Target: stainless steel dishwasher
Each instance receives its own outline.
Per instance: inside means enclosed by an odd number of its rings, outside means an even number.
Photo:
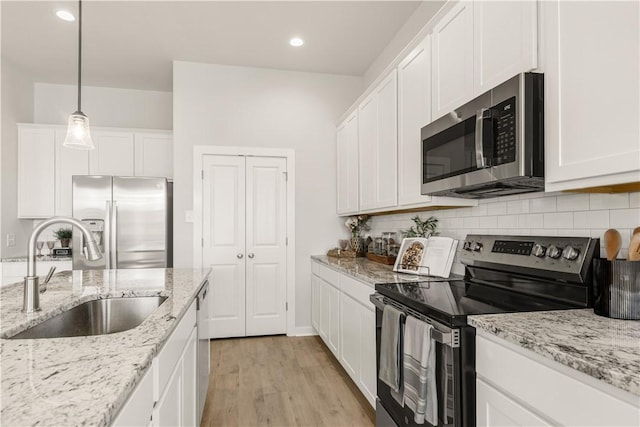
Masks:
[[[209,381],[210,365],[210,347],[208,321],[209,315],[209,303],[207,297],[209,286],[208,280],[203,286],[197,297],[197,332],[198,336],[197,353],[197,384],[198,400],[197,425],[200,425],[207,394],[207,390]]]

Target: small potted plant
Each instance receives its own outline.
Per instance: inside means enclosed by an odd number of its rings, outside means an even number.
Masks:
[[[70,246],[69,245],[70,241],[72,237],[72,229],[70,228],[60,228],[54,232],[55,237],[61,242],[61,247],[65,248]]]
[[[416,225],[411,227],[407,230],[401,231],[404,237],[410,238],[417,237],[428,238],[433,235],[437,235],[436,229],[438,224],[438,219],[432,216],[423,221],[417,214],[412,220]]]
[[[358,254],[364,254],[364,245],[363,240],[361,236],[361,232],[371,230],[368,221],[372,218],[368,215],[359,215],[357,216],[352,216],[348,218],[345,224],[349,229],[351,233],[351,249]]]

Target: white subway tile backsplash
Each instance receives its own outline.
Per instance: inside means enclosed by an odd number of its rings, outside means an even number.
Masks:
[[[556,212],[556,203],[557,197],[546,197],[544,198],[536,198],[530,200],[530,213],[537,213]]]
[[[487,214],[490,215],[502,215],[507,213],[507,203],[505,202],[495,202],[487,204]]]
[[[524,214],[518,216],[518,226],[525,228],[543,228],[544,224],[544,219],[543,214]]]
[[[627,209],[610,210],[610,226],[618,228],[634,228],[640,225],[640,208],[631,208]]]
[[[479,218],[479,226],[483,228],[493,228],[493,229],[497,228],[497,217],[495,216],[485,216]]]
[[[474,207],[471,208],[471,216],[482,216],[487,215],[487,205],[483,204],[479,204],[478,206]]]
[[[544,228],[563,229],[573,228],[573,213],[569,212],[563,213],[544,213]]]
[[[479,218],[481,217],[466,217],[464,218],[463,219],[463,228],[471,228],[471,229],[475,228],[479,228]]]
[[[607,209],[612,209],[629,208],[629,193],[602,194],[598,193],[590,194],[590,210]]]
[[[640,192],[620,194],[570,194],[558,192],[554,193],[534,193],[481,200],[479,206],[414,213],[407,213],[374,217],[371,223],[373,229],[367,234],[378,235],[384,231],[392,231],[405,230],[414,225],[411,219],[417,215],[424,219],[432,215],[440,220],[438,230],[442,236],[463,240],[470,234],[520,235],[527,236],[548,235],[594,237],[601,239],[607,228],[614,227],[620,231],[622,238],[622,250],[619,257],[626,257],[631,231],[635,227],[640,225]],[[465,273],[457,255],[452,271],[461,274]]]
[[[505,228],[518,228],[518,215],[502,215],[504,216],[499,216],[497,219],[497,226],[502,229]]]
[[[592,211],[588,211],[574,212],[574,227],[579,228],[604,228],[609,227],[609,210],[596,210]]]
[[[507,214],[516,214],[529,213],[530,209],[530,205],[529,200],[516,200],[507,202]]]
[[[570,229],[562,230],[562,236],[573,237],[591,237],[591,230],[589,229],[579,229],[575,228],[577,229]]]
[[[558,236],[562,233],[559,232],[562,230],[554,229],[548,229],[544,228],[546,229],[537,229],[536,228],[535,233],[540,235],[543,236]]]
[[[557,212],[576,211],[585,211],[590,209],[589,198],[589,194],[567,194],[565,195],[557,196]]]

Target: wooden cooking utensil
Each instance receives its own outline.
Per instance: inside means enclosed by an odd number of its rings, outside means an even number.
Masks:
[[[628,254],[627,261],[640,261],[640,232],[633,235],[629,244]]]
[[[640,234],[640,226],[635,228],[634,228],[632,232],[632,236],[636,234]]]
[[[607,260],[611,261],[616,259],[620,250],[622,242],[621,236],[619,232],[615,229],[608,229],[604,234],[603,238],[604,240],[606,256]]]

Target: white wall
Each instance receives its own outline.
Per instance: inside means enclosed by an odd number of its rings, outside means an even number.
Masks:
[[[171,92],[166,92],[99,87],[83,86],[82,91],[82,110],[90,119],[91,126],[157,129],[172,130],[173,97]],[[34,122],[45,124],[66,124],[69,116],[77,107],[77,86],[52,84],[35,83]]]
[[[33,118],[33,98],[34,88],[33,81],[21,70],[3,59],[1,66],[1,85],[2,89],[1,104],[1,123],[2,127],[0,147],[1,153],[1,165],[0,169],[2,199],[0,201],[1,218],[0,229],[0,253],[2,257],[12,257],[26,254],[26,243],[31,227],[31,221],[22,221],[17,219],[17,157],[18,151],[16,122],[31,122]],[[16,245],[12,247],[6,247],[6,237],[8,233],[15,234]]]
[[[418,214],[423,220],[431,215],[439,219],[438,231],[444,236],[463,240],[467,234],[490,234],[547,236],[579,236],[600,238],[602,256],[604,256],[602,237],[605,231],[610,227],[618,229],[622,236],[622,247],[619,257],[626,258],[631,231],[640,224],[640,192],[615,194],[534,193],[481,200],[477,207],[424,212]],[[415,224],[410,220],[417,214],[410,213],[373,217],[369,234],[377,236],[384,231],[394,231],[405,230]],[[464,268],[456,255],[452,271],[459,274],[464,274]],[[461,243],[458,248],[458,255],[461,248]]]
[[[179,267],[192,267],[192,225],[185,222],[185,210],[192,210],[193,196],[193,145],[247,146],[295,149],[296,163],[296,260],[296,327],[310,326],[310,255],[324,252],[327,247],[335,246],[342,229],[341,221],[335,214],[336,175],[335,144],[337,119],[362,91],[362,79],[357,77],[284,71],[277,70],[192,63],[176,61],[173,69],[174,111],[174,266]]]

